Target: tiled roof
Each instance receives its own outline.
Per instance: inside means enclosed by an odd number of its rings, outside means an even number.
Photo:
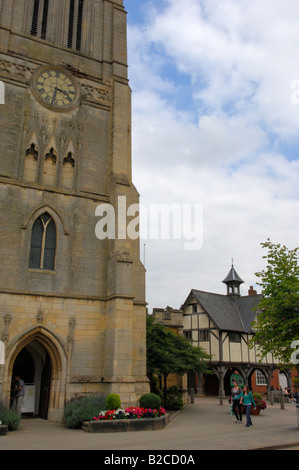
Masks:
[[[230,271],[227,276],[222,282],[227,284],[228,283],[235,283],[240,284],[244,283],[244,282],[237,273],[233,265]]]
[[[220,330],[225,330],[243,332],[250,332],[252,329],[251,324],[255,317],[257,312],[254,310],[258,305],[262,297],[261,294],[240,297],[234,298],[227,295],[218,294],[192,289],[183,307],[187,304],[188,299],[190,299],[190,295],[193,295],[198,302]]]

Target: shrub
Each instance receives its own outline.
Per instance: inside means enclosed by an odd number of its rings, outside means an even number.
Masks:
[[[79,429],[84,421],[88,421],[90,420],[101,411],[105,409],[105,397],[101,396],[91,396],[78,399],[76,399],[69,402],[66,406],[64,412],[64,418],[67,428],[72,429]]]
[[[139,402],[141,408],[146,408],[155,409],[159,410],[159,409],[161,405],[161,398],[157,395],[154,393],[146,393],[140,397]]]
[[[164,404],[165,408],[169,410],[178,410],[182,409],[184,405],[181,392],[176,386],[175,386],[168,388],[166,395],[166,401]]]
[[[121,407],[121,401],[119,395],[111,393],[106,397],[106,410],[115,410]]]
[[[157,376],[155,374],[151,374],[150,379],[150,389],[151,393],[155,393],[157,395],[162,399],[163,394],[161,389],[160,388],[159,384],[159,380]]]
[[[1,402],[0,405],[0,420],[2,424],[7,426],[9,431],[13,431],[17,429],[20,423],[20,419],[21,419],[19,415],[16,411],[9,409],[7,409]]]

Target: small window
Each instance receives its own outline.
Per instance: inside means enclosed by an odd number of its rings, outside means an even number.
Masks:
[[[31,28],[30,33],[33,36],[38,36],[42,39],[46,39],[48,22],[49,0],[34,0],[32,16]]]
[[[183,331],[184,335],[185,338],[189,340],[192,340],[192,331],[190,330],[187,330]]]
[[[55,266],[56,240],[56,226],[54,221],[47,212],[35,221],[32,229],[31,246],[30,255],[29,268],[33,269],[50,270],[54,270]]]
[[[74,18],[74,14],[75,0],[70,0],[69,18],[68,35],[68,39],[67,46],[72,49],[73,35]]]
[[[43,14],[42,18],[41,33],[41,39],[46,39],[47,28],[48,18],[49,0],[44,0]]]
[[[83,8],[84,0],[79,0],[78,11],[77,29],[76,42],[76,50],[80,51],[81,50],[82,32],[83,14]]]
[[[240,343],[241,341],[241,335],[238,333],[229,333],[229,338],[230,342]]]
[[[209,341],[210,337],[210,331],[208,330],[199,330],[199,341]]]
[[[256,372],[256,384],[262,386],[268,385],[267,384],[267,379],[266,377],[261,370],[257,369]]]
[[[40,0],[34,0],[33,13],[32,18],[31,35],[35,36],[37,35],[38,21],[39,6]]]
[[[74,48],[78,51],[81,51],[82,37],[83,14],[84,0],[70,0],[69,13],[68,31],[67,46],[69,48]]]

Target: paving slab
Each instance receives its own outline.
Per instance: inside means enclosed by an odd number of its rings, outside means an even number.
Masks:
[[[83,430],[70,430],[63,425],[36,418],[30,419],[22,419],[17,431],[10,432],[5,436],[0,436],[0,450],[94,450],[117,451],[144,450],[167,451],[174,452],[178,451],[213,450],[246,450],[282,448],[294,449],[299,447],[299,433],[296,409],[296,404],[286,404],[284,410],[280,410],[280,405],[268,405],[266,410],[261,412],[259,416],[252,416],[253,426],[246,428],[245,421],[241,424],[235,423],[234,417],[230,416],[229,406],[226,402],[221,406],[216,398],[209,398],[195,397],[194,404],[189,404],[179,413],[171,421],[165,429],[156,431],[139,431],[128,433],[111,433],[91,434]]]

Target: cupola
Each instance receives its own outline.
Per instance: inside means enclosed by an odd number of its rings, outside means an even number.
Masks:
[[[244,282],[237,273],[235,269],[233,263],[231,269],[226,277],[222,282],[226,284],[227,288],[227,295],[239,297],[240,295],[240,285]]]

